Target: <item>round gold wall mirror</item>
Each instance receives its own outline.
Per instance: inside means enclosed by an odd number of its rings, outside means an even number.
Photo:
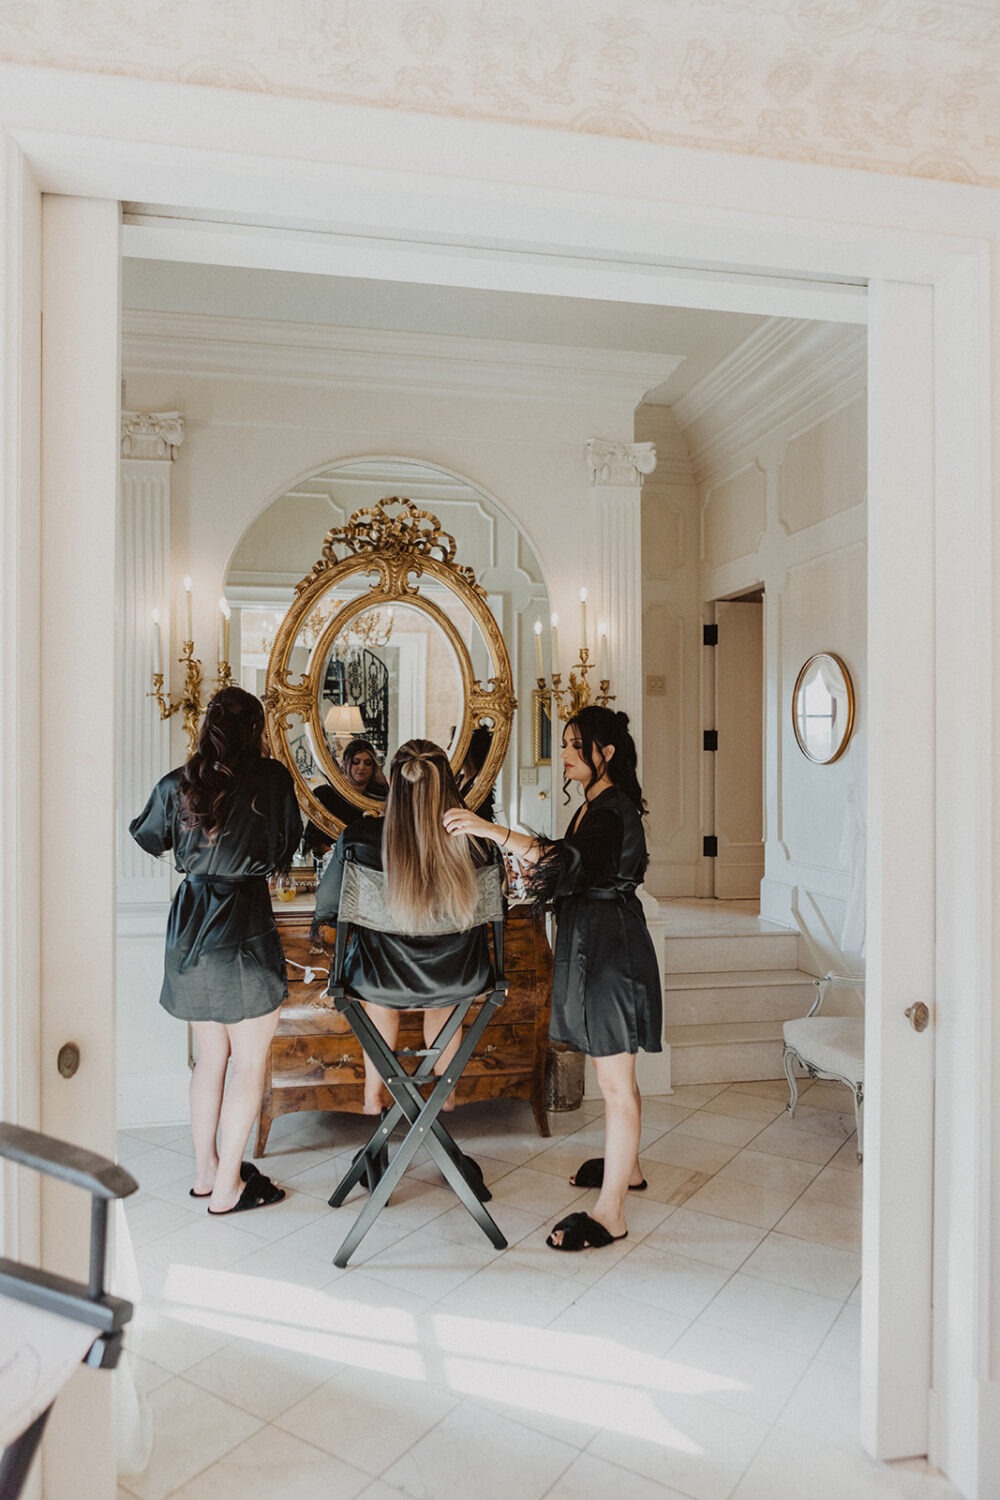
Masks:
[[[816,764],[829,764],[836,761],[845,752],[853,730],[856,704],[854,687],[847,665],[835,654],[826,652],[813,655],[804,663],[797,677],[792,697],[792,723],[797,744],[804,755]]]
[[[280,623],[269,655],[264,698],[271,749],[291,770],[305,815],[335,838],[344,823],[314,795],[324,782],[358,811],[381,812],[385,802],[358,789],[341,769],[341,754],[352,739],[367,739],[386,766],[400,744],[413,737],[432,739],[446,748],[456,774],[465,762],[474,729],[483,724],[492,732],[488,755],[464,796],[476,808],[492,788],[506,754],[516,702],[509,657],[498,625],[471,568],[455,562],[456,543],[433,514],[396,495],[353,513],[346,525],[328,531],[319,560],[295,588],[293,603]]]

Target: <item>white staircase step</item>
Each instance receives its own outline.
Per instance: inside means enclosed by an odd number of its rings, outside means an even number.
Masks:
[[[697,1026],[727,1022],[781,1020],[804,1016],[815,999],[812,976],[796,969],[761,970],[743,969],[717,971],[667,972],[664,982],[664,1014],[668,1026]]]
[[[664,1036],[671,1049],[671,1079],[674,1084],[728,1082],[784,1078],[781,1020],[697,1025],[666,1026]]]
[[[798,968],[798,939],[796,933],[775,931],[734,935],[667,937],[664,943],[666,973],[725,970]]]

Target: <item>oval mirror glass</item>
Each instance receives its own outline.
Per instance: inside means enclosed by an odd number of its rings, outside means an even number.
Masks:
[[[805,662],[798,675],[792,697],[792,722],[796,740],[803,754],[816,764],[828,764],[837,760],[845,751],[853,729],[855,710],[855,698],[853,684],[845,663],[833,653],[816,653]]]

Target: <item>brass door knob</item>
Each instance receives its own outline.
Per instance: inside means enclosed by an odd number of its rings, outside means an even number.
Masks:
[[[76,1043],[68,1042],[60,1048],[57,1057],[57,1067],[61,1076],[68,1079],[73,1077],[77,1071],[80,1063],[80,1049]]]
[[[913,1029],[919,1033],[927,1029],[930,1018],[929,1006],[922,1002],[918,1002],[906,1009],[904,1013],[910,1022]]]

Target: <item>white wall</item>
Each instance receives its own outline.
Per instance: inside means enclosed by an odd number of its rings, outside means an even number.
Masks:
[[[863,332],[829,325],[770,322],[668,414],[646,410],[647,430],[671,434],[676,458],[671,474],[662,463],[646,491],[647,530],[654,545],[646,551],[646,672],[666,675],[667,697],[647,699],[646,714],[660,713],[668,767],[664,808],[654,810],[653,889],[658,894],[706,894],[711,889],[700,854],[701,833],[711,831],[710,770],[699,743],[707,715],[700,612],[713,601],[762,585],[765,592],[765,874],[761,889],[761,915],[801,930],[800,964],[812,973],[852,965],[839,942],[853,871],[840,855],[850,787],[864,776],[866,637],[866,416]],[[846,755],[830,767],[811,764],[797,750],[789,707],[795,678],[806,657],[825,649],[844,658],[857,691],[856,734]]]

